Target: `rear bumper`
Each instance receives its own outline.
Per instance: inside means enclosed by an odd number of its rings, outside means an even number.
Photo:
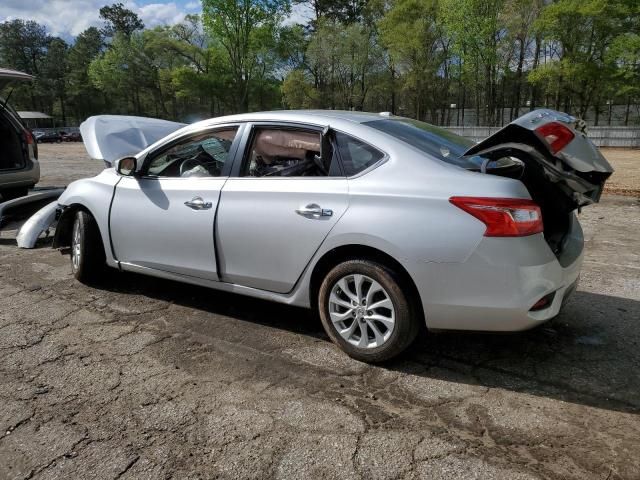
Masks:
[[[483,238],[476,250],[465,262],[446,264],[425,263],[412,273],[421,297],[428,329],[487,331],[519,331],[535,327],[556,316],[567,298],[576,288],[583,260],[583,237],[579,223],[575,221],[565,249],[572,254],[570,258],[558,259],[551,251],[542,234],[519,238]],[[542,309],[532,312],[533,305],[542,298],[554,292],[552,303]]]

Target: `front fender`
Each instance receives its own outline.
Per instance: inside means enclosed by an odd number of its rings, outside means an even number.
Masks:
[[[75,212],[80,209],[85,210],[93,216],[96,221],[105,249],[107,263],[111,266],[117,266],[117,261],[113,253],[109,232],[109,210],[116,186],[120,178],[113,169],[107,169],[95,177],[76,181],[70,184],[58,201],[58,209],[59,213],[58,224],[54,238],[54,248],[69,246],[71,229]]]

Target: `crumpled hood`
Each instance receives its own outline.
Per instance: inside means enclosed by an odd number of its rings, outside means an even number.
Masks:
[[[128,156],[135,155],[150,145],[185,126],[186,124],[164,120],[144,117],[112,115],[91,116],[79,126],[85,147],[91,158],[112,163],[116,160]]]

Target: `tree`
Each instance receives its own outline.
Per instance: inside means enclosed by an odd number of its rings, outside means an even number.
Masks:
[[[626,0],[559,0],[544,9],[536,26],[545,39],[546,47],[549,53],[550,61],[537,67],[529,76],[529,80],[535,84],[543,85],[552,96],[554,107],[570,112],[577,108],[576,113],[581,116],[585,116],[590,106],[595,103],[597,110],[603,98],[609,98],[615,93],[609,80],[615,76],[615,72],[618,68],[613,58],[607,54],[617,37],[624,34],[633,16],[633,12],[630,8],[631,3]]]
[[[52,39],[48,47],[46,55],[44,59],[41,71],[42,77],[39,84],[50,92],[50,102],[48,110],[53,113],[53,102],[57,99],[60,110],[60,114],[63,124],[66,124],[66,102],[67,92],[66,83],[68,46],[64,40],[56,37]]]
[[[396,69],[403,72],[400,82],[412,108],[409,113],[418,119],[429,120],[427,114],[430,110],[432,121],[440,104],[448,100],[448,92],[442,88],[441,81],[443,77],[437,76],[445,59],[442,50],[443,29],[438,17],[438,6],[436,0],[397,0],[379,22],[382,43],[388,49],[389,59],[392,75],[396,76]]]
[[[104,40],[99,30],[95,27],[90,27],[78,35],[75,42],[68,52],[67,59],[67,94],[69,106],[78,122],[89,116],[101,112],[105,102],[98,89],[91,83],[88,72],[89,66],[93,59],[97,58],[104,48]]]
[[[144,24],[136,13],[124,7],[123,3],[116,3],[112,5],[103,7],[99,9],[100,18],[106,22],[101,32],[106,37],[113,37],[117,34],[121,34],[127,37],[131,36],[136,31],[144,29]]]
[[[619,67],[614,76],[615,84],[615,94],[625,99],[626,104],[625,108],[624,125],[628,125],[630,115],[631,105],[635,103],[637,105],[640,98],[640,34],[630,31],[628,31],[617,37],[612,43],[610,51],[608,53],[608,61],[615,64]]]
[[[310,69],[315,78],[316,87],[319,93],[321,104],[324,107],[363,110],[369,87],[370,74],[375,68],[374,58],[379,57],[375,52],[376,48],[373,39],[371,30],[364,25],[357,24],[345,25],[329,20],[322,20],[311,38],[307,52],[307,56]]]
[[[504,8],[505,0],[443,0],[440,10],[447,33],[452,37],[452,50],[459,62],[463,82],[471,86],[475,102],[476,124],[497,125],[501,123],[498,107],[500,97],[499,90],[500,86],[504,87],[501,76],[510,60],[501,56],[507,42],[507,38],[501,13]]]
[[[154,114],[160,117],[157,103],[150,101],[149,97],[153,98],[157,93],[158,71],[145,51],[145,39],[141,33],[135,33],[128,37],[122,34],[117,34],[109,48],[99,57],[92,62],[89,68],[89,75],[93,84],[110,98],[112,109],[119,113],[125,113],[132,112],[137,115]]]
[[[203,11],[205,28],[211,36],[223,46],[227,53],[233,87],[230,93],[234,101],[235,110],[242,112],[249,111],[249,93],[252,80],[260,66],[258,55],[260,48],[259,39],[263,41],[268,36],[275,37],[279,22],[290,10],[290,0],[203,0]]]
[[[311,82],[305,77],[305,73],[301,70],[297,69],[290,72],[284,80],[281,87],[284,103],[288,108],[299,109],[318,108],[320,104],[317,91]]]
[[[32,110],[42,110],[45,104],[50,104],[48,99],[51,95],[44,89],[40,88],[40,76],[42,64],[51,40],[44,27],[33,21],[17,20],[8,21],[0,24],[0,61],[2,65],[22,71],[36,76],[36,81],[34,85],[25,84],[16,86],[12,97],[15,104],[29,105]]]

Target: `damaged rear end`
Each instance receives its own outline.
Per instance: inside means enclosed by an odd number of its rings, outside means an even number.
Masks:
[[[571,252],[571,234],[580,228],[573,212],[585,206],[599,201],[606,181],[613,172],[613,168],[586,135],[584,123],[569,115],[551,110],[537,110],[524,115],[481,142],[468,149],[464,155],[476,167],[471,169],[484,173],[517,179],[525,185],[533,200],[541,209],[544,237],[561,264],[567,264],[578,252]]]
[[[556,316],[577,285],[582,264],[584,241],[576,211],[599,200],[606,181],[614,170],[584,133],[584,124],[565,114],[548,110],[538,110],[526,114],[478,144],[440,128],[418,121],[397,117],[371,121],[368,125],[396,138],[436,160],[477,174],[452,175],[453,183],[443,188],[452,193],[446,201],[485,224],[485,229],[473,252],[463,260],[464,268],[457,264],[431,264],[420,271],[420,282],[431,287],[421,293],[429,328],[492,331],[512,331],[532,328]],[[446,279],[447,288],[431,291],[442,279]]]

